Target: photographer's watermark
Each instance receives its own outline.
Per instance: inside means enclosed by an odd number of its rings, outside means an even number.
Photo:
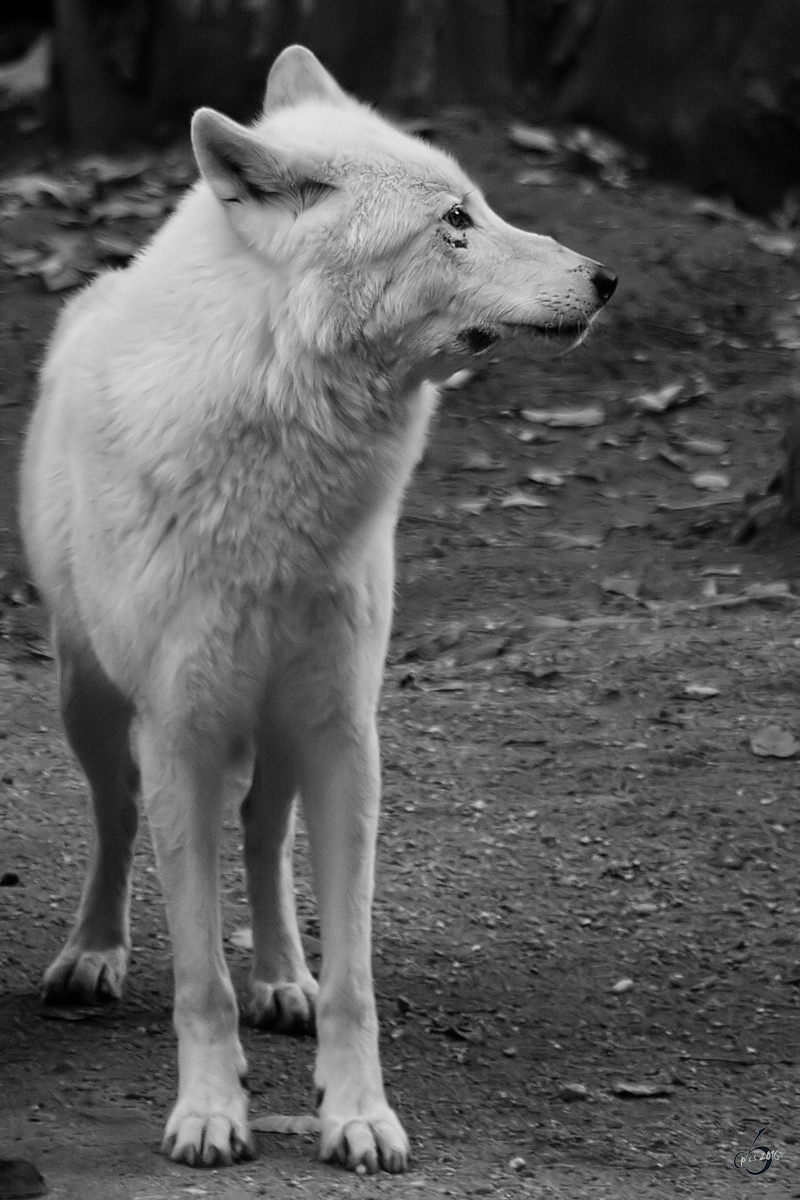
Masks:
[[[779,1152],[777,1148],[773,1149],[764,1144],[756,1144],[758,1140],[769,1127],[769,1123],[757,1132],[748,1151],[738,1151],[734,1157],[734,1166],[738,1169],[744,1170],[750,1175],[760,1175],[765,1173],[773,1163],[778,1160]]]

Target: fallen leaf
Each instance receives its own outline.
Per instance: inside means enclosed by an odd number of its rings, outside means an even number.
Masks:
[[[639,393],[629,398],[628,402],[630,406],[641,412],[648,413],[662,413],[674,406],[683,389],[683,383],[678,382],[667,385],[656,391],[647,391]]]
[[[686,456],[673,451],[669,446],[660,446],[657,451],[657,456],[671,465],[684,472],[688,471],[691,465]]]
[[[621,1097],[646,1098],[672,1095],[674,1090],[672,1086],[666,1083],[634,1083],[622,1081],[618,1081],[611,1084],[612,1093]]]
[[[550,130],[542,127],[532,126],[519,122],[513,122],[508,129],[508,136],[513,145],[521,149],[532,151],[543,154],[551,154],[559,151],[559,143],[555,134]]]
[[[97,154],[85,156],[74,165],[79,173],[89,175],[99,184],[127,181],[138,177],[154,165],[152,156],[144,155],[128,158]]]
[[[696,214],[714,220],[742,223],[744,219],[743,214],[738,211],[731,201],[724,200],[720,201],[707,198],[699,198],[690,205],[690,211]]]
[[[759,730],[751,737],[750,744],[753,753],[759,756],[786,758],[792,757],[800,751],[800,744],[791,732],[776,725],[770,725]]]
[[[748,585],[744,590],[744,594],[747,598],[754,599],[760,599],[781,598],[792,595],[791,585],[788,581],[783,580],[770,583],[755,583]]]
[[[459,464],[458,469],[463,470],[485,472],[495,471],[504,469],[506,465],[504,461],[494,458],[491,454],[483,450],[477,450],[467,455],[465,459]]]
[[[166,198],[156,199],[150,199],[136,196],[126,197],[117,196],[102,200],[93,205],[91,209],[92,217],[96,220],[105,220],[112,221],[132,217],[150,219],[162,217],[171,208],[172,202]]]
[[[551,410],[542,410],[526,408],[521,410],[521,416],[529,422],[543,424],[553,427],[588,427],[600,425],[605,419],[605,412],[600,406],[590,406],[582,408]]]
[[[731,486],[731,481],[729,476],[723,473],[711,472],[699,472],[692,475],[691,480],[694,486],[700,490],[715,491],[722,491],[727,489]]]
[[[593,534],[572,534],[565,531],[550,530],[544,531],[543,536],[547,538],[555,550],[580,549],[595,549],[601,547],[604,541],[603,535]]]
[[[800,350],[800,304],[793,303],[772,320],[772,329],[776,343],[784,348],[794,350]]]
[[[16,176],[0,181],[0,195],[7,195],[18,199],[27,205],[34,206],[40,203],[42,197],[56,200],[65,206],[69,204],[71,194],[69,184],[45,173],[32,173]]]
[[[461,1027],[451,1024],[442,1026],[431,1026],[431,1032],[441,1034],[450,1040],[465,1041],[478,1044],[481,1044],[486,1040],[481,1030],[473,1030],[465,1027]]]
[[[556,442],[558,437],[539,429],[531,429],[523,428],[515,433],[516,439],[525,444],[546,444]]]
[[[500,507],[505,509],[508,508],[519,508],[538,509],[550,507],[548,502],[538,497],[531,495],[520,490],[516,490],[509,493],[500,500]]]
[[[519,184],[525,186],[554,186],[558,181],[558,175],[554,170],[546,168],[532,168],[519,172],[515,177],[515,181]]]
[[[41,252],[31,248],[20,248],[0,252],[0,257],[5,265],[12,269],[18,275],[25,276],[35,272],[36,266],[41,259]]]
[[[704,977],[692,985],[689,990],[693,992],[704,991],[708,990],[716,986],[719,982],[719,976],[711,974]]]
[[[559,487],[563,485],[565,481],[565,476],[558,472],[542,468],[533,468],[527,472],[526,477],[530,481],[547,486],[554,487]]]
[[[666,412],[674,408],[711,395],[713,390],[708,380],[699,372],[687,379],[672,382],[655,391],[644,391],[629,398],[628,403],[635,409],[643,413],[656,414]]]
[[[41,261],[35,273],[39,275],[48,292],[61,292],[78,286],[83,283],[86,277],[77,267],[68,262],[64,255],[54,254]]]
[[[684,694],[690,698],[699,699],[706,699],[720,694],[720,689],[709,685],[693,684],[687,684],[684,689]]]
[[[688,501],[679,501],[675,502],[667,500],[659,501],[656,506],[659,511],[686,511],[694,509],[710,508],[721,505],[739,504],[745,500],[745,493],[737,491],[725,495],[721,494]]]
[[[684,450],[701,455],[716,456],[723,454],[727,448],[727,443],[718,439],[711,439],[688,437],[682,440],[681,445]]]
[[[780,257],[789,258],[794,256],[798,252],[799,243],[795,238],[785,234],[757,233],[751,234],[750,243],[766,252]]]
[[[484,497],[460,500],[456,502],[454,506],[458,510],[466,512],[472,515],[478,515],[484,511],[489,505],[489,499]]]
[[[627,150],[618,142],[587,127],[579,127],[564,138],[564,146],[572,152],[584,157],[599,168],[598,173],[600,179],[609,186],[623,188],[630,186],[630,176],[625,163],[631,158]]]
[[[756,602],[767,602],[777,600],[786,601],[794,605],[800,603],[800,599],[792,593],[790,585],[785,581],[778,581],[770,584],[752,584],[747,586],[740,595],[723,595],[705,602],[701,607],[724,607],[733,608]]]
[[[607,593],[622,595],[635,600],[639,599],[639,590],[641,586],[641,581],[629,576],[619,576],[617,577],[608,577],[602,580],[600,585],[602,590]]]

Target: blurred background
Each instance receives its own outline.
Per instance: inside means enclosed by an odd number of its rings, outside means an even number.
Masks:
[[[43,121],[76,149],[118,150],[132,139],[160,142],[182,127],[191,108],[208,103],[243,119],[256,113],[269,63],[286,44],[299,40],[313,48],[346,87],[394,112],[416,117],[449,106],[513,109],[526,118],[580,120],[617,137],[647,157],[651,170],[705,190],[727,194],[751,212],[765,214],[781,205],[800,179],[800,0],[494,0],[116,0],[5,0],[0,18],[0,105],[31,107],[21,131]],[[4,123],[0,152],[11,152],[19,123]]]

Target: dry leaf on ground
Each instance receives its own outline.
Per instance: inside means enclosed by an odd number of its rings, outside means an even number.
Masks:
[[[520,490],[516,490],[509,493],[500,500],[500,508],[521,508],[536,509],[549,507],[548,502]]]
[[[550,410],[544,410],[525,408],[521,410],[521,415],[526,421],[564,428],[577,427],[589,427],[602,424],[605,419],[605,411],[601,407],[592,405],[581,408]]]
[[[786,758],[792,757],[800,751],[800,743],[791,732],[776,725],[770,725],[759,730],[751,737],[750,744],[752,752],[758,756]]]

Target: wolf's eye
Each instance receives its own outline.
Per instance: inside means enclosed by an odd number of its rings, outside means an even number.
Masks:
[[[471,217],[462,204],[456,204],[445,214],[443,219],[454,228],[458,230],[463,230],[472,227],[473,223]]]

